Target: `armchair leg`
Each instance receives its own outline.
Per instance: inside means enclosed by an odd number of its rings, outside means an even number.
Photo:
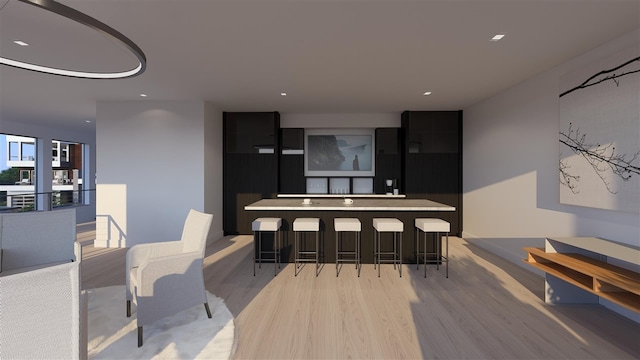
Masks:
[[[127,317],[131,317],[131,302],[132,301],[128,300],[126,302],[126,315]]]
[[[212,315],[210,310],[209,305],[208,303],[204,303],[205,308],[207,313],[208,318],[212,318]]]
[[[138,347],[141,347],[143,344],[143,329],[140,325],[140,327],[138,327]]]

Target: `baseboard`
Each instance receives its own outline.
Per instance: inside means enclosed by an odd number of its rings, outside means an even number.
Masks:
[[[126,243],[124,240],[120,241],[114,240],[96,240],[98,239],[94,240],[94,247],[99,248],[124,248],[126,247]]]
[[[544,276],[544,272],[526,264],[522,260],[526,257],[526,253],[521,249],[524,247],[544,247],[544,238],[481,238],[467,232],[463,232],[463,238],[469,243],[477,246],[534,273],[541,276]]]
[[[207,239],[207,246],[208,246],[220,240],[224,237],[224,233],[222,229],[211,234],[209,234],[209,236]]]

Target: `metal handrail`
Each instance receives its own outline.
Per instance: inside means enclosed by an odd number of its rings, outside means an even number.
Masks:
[[[91,192],[95,193],[95,189],[79,189],[77,190],[59,190],[47,192],[29,192],[13,193],[10,195],[0,193],[0,211],[28,212],[29,211],[37,211],[37,203],[38,199],[43,198],[46,205],[44,211],[50,211],[59,208],[65,208],[85,205],[85,200],[87,196],[91,196]],[[9,197],[29,197],[33,199],[33,201],[26,204],[23,202],[18,205],[12,203],[11,205],[7,204]]]

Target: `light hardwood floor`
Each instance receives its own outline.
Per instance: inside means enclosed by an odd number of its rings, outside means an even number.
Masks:
[[[284,264],[277,276],[273,277],[273,264],[263,264],[256,277],[252,277],[251,236],[224,237],[208,247],[204,269],[206,289],[224,299],[235,318],[237,348],[234,357],[238,359],[268,358],[273,359],[605,359],[640,359],[640,325],[598,306],[547,306],[543,301],[544,282],[543,278],[471,244],[460,238],[450,237],[450,277],[445,279],[443,268],[438,272],[433,265],[429,267],[427,278],[413,266],[405,266],[402,279],[390,264],[383,264],[381,279],[370,264],[364,266],[358,279],[353,265],[344,265],[338,278],[335,274],[335,264],[325,264],[316,279],[312,263],[307,265],[297,277],[293,277],[293,264]],[[124,249],[102,249],[93,247],[94,224],[82,224],[78,230],[78,239],[83,245],[83,288],[124,284]]]

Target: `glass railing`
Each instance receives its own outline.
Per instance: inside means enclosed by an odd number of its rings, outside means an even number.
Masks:
[[[47,211],[61,208],[86,205],[86,201],[95,191],[95,189],[80,189],[78,190],[63,190],[39,193],[26,191],[22,192],[0,192],[0,212],[24,212],[37,210],[37,202],[42,200],[45,205],[43,210]]]

